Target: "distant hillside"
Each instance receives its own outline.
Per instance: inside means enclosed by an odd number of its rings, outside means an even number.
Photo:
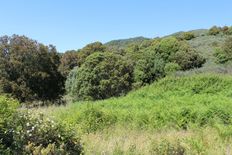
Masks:
[[[232,37],[230,35],[226,35],[220,34],[213,36],[215,35],[208,35],[208,29],[198,29],[194,30],[188,31],[193,33],[195,37],[194,39],[188,41],[189,44],[194,48],[203,56],[207,59],[207,63],[204,66],[208,68],[211,67],[215,67],[218,65],[216,64],[215,63],[215,57],[213,56],[214,50],[217,47],[221,46],[228,37]],[[136,44],[140,45],[143,41],[150,40],[149,38],[141,37],[137,37],[133,38],[117,40],[114,40],[107,43],[105,45],[112,49],[118,50],[119,49],[123,49],[127,47],[131,44]],[[177,37],[181,35],[185,31],[181,31],[162,37],[163,38],[170,37],[172,36]]]
[[[191,46],[205,58],[206,58],[206,62],[203,68],[199,69],[202,70],[207,70],[205,71],[212,70],[218,70],[215,68],[220,68],[220,65],[216,64],[215,62],[215,58],[213,55],[215,48],[220,47],[224,42],[227,38],[232,37],[231,35],[225,35],[221,33],[217,35],[208,35],[208,29],[199,29],[190,31],[187,32],[192,32],[195,36],[195,38],[188,41],[188,42],[190,45]],[[180,36],[182,32],[178,32],[165,37],[173,36],[177,36],[176,37]],[[198,68],[197,70],[199,70]]]
[[[208,31],[208,29],[197,29],[195,30],[188,31],[186,32],[191,32],[192,33],[197,37],[198,37],[202,36],[207,35]],[[164,36],[167,37],[173,36],[177,37],[181,35],[181,34],[185,32],[183,31],[179,31],[181,32],[177,32],[170,35]]]
[[[124,39],[114,40],[109,42],[105,44],[107,46],[111,49],[123,49],[127,47],[128,45],[133,44],[140,44],[144,41],[146,40],[150,40],[150,38],[140,37],[136,37],[134,38]]]
[[[140,44],[144,41],[149,40],[151,40],[151,38],[148,38],[140,36],[140,37],[131,38],[127,39],[123,39],[113,40],[109,42],[105,43],[105,45],[109,47],[111,49],[123,49],[127,47],[132,44]],[[193,32],[196,37],[205,36],[207,34],[208,30],[206,29],[196,29],[198,30],[193,30],[188,32]],[[181,32],[174,33],[170,35],[165,36],[162,38],[164,38],[168,37],[173,36],[177,37],[181,35],[184,31],[179,31]]]

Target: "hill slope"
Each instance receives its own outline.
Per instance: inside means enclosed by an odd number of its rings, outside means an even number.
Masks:
[[[173,121],[178,121],[178,116],[184,108],[190,111],[195,112],[197,117],[206,112],[211,108],[217,108],[227,112],[232,116],[232,76],[208,75],[194,75],[196,76],[182,77],[168,77],[158,82],[131,93],[125,97],[117,98],[101,101],[82,103],[78,102],[69,106],[61,110],[66,114],[58,117],[62,117],[62,120],[71,115],[77,118],[79,117],[78,112],[80,115],[85,114],[85,110],[88,110],[90,105],[92,107],[96,107],[99,111],[103,111],[110,115],[115,119],[112,123],[134,124],[140,127],[151,127],[153,128],[170,125],[173,125]],[[165,121],[160,124],[158,123],[160,118],[161,114],[165,114]],[[176,122],[176,128],[182,128],[181,122]],[[59,115],[59,112],[55,113],[55,114]],[[173,116],[169,116],[170,113]],[[201,118],[195,118],[196,120]],[[232,121],[231,119],[226,121]]]
[[[208,29],[199,29],[195,30],[187,31],[193,33],[195,36],[195,38],[191,40],[188,41],[190,45],[194,48],[202,55],[207,59],[207,62],[205,66],[209,67],[210,66],[216,66],[215,62],[214,64],[214,59],[213,55],[215,47],[217,47],[221,46],[228,37],[232,37],[228,35],[219,34],[215,36],[213,35],[208,35]],[[110,48],[115,49],[124,49],[129,46],[128,45],[132,44],[136,44],[140,45],[143,41],[150,40],[149,38],[141,37],[136,37],[128,39],[114,40],[104,44]],[[162,37],[163,38],[173,36],[177,37],[181,35],[184,31],[179,31],[181,32],[174,33],[170,35]]]
[[[47,109],[39,109],[47,114],[54,117],[68,126],[74,127],[77,131],[86,133],[82,138],[85,144],[85,149],[87,154],[93,154],[106,152],[108,154],[112,154],[118,151],[125,154],[131,151],[131,146],[135,146],[134,150],[139,154],[139,152],[143,154],[160,153],[157,147],[168,144],[175,150],[183,150],[188,154],[194,152],[209,154],[223,154],[224,150],[231,144],[230,138],[232,134],[232,76],[226,75],[210,75],[199,75],[180,77],[168,77],[157,82],[151,85],[130,93],[126,97],[108,99],[108,100],[92,102],[79,102],[63,107],[51,107]],[[201,149],[194,147],[197,142]],[[215,147],[214,145],[220,145],[220,147]],[[216,140],[211,138],[216,136]],[[213,145],[208,145],[210,143]]]
[[[146,40],[150,40],[149,38],[141,37],[136,37],[134,38],[124,39],[114,40],[109,42],[105,44],[106,46],[112,49],[117,49],[121,50],[119,49],[123,49],[125,48],[131,44],[140,44],[144,41]]]

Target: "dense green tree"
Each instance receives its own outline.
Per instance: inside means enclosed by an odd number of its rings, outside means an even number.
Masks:
[[[201,56],[192,48],[189,45],[186,41],[181,41],[174,37],[169,37],[162,39],[156,39],[152,40],[148,46],[141,48],[127,48],[127,58],[135,67],[134,73],[135,83],[135,87],[151,83],[161,77],[165,76],[166,73],[172,71],[173,69],[180,70],[186,70],[201,67],[205,63],[205,59]],[[170,64],[167,67],[166,64]],[[165,71],[164,72],[166,66],[166,72]]]
[[[137,87],[152,83],[153,82],[158,79],[164,76],[164,69],[165,63],[164,61],[159,55],[152,51],[146,51],[141,59],[137,61],[134,71],[134,78],[135,82],[134,86]]]
[[[181,50],[176,53],[173,59],[174,59],[174,62],[178,64],[181,68],[183,70],[187,70],[195,68],[200,68],[204,64],[206,60],[195,51],[196,50],[190,49],[192,50],[184,51]]]
[[[12,37],[5,36],[0,38],[0,71],[1,75],[0,80],[1,91],[4,93],[8,93],[23,102],[33,100],[51,100],[56,99],[63,93],[63,89],[64,79],[58,71],[58,67],[60,62],[59,57],[56,50],[54,46],[50,45],[46,46],[28,38],[24,36],[13,35]]]
[[[107,50],[106,46],[105,46],[100,42],[95,42],[87,45],[77,53],[79,53],[79,63],[80,65],[84,63],[86,58],[90,55],[96,52],[105,52]]]
[[[63,54],[62,55],[60,61],[60,63],[59,70],[64,77],[67,77],[70,71],[75,67],[80,65],[79,59],[79,55],[77,51],[73,50],[71,51],[67,51]]]
[[[174,37],[168,37],[163,39],[154,46],[155,48],[154,47],[155,52],[159,54],[163,59],[166,62],[170,62],[174,56],[179,50],[181,45],[179,41]]]
[[[133,68],[122,56],[112,53],[107,52],[103,53],[97,52],[87,57],[87,58],[80,68],[74,68],[70,73],[66,82],[66,87],[67,93],[76,99],[81,100],[92,100],[105,99],[114,96],[119,96],[125,94],[130,90],[131,90],[131,86],[133,81]]]
[[[192,48],[189,45],[186,41],[179,41],[174,37],[170,37],[162,40],[158,43],[156,44],[154,49],[156,53],[160,54],[160,55],[166,63],[172,62],[175,63],[179,64],[182,70],[187,70],[189,69],[201,67],[205,62],[205,59],[201,56]]]

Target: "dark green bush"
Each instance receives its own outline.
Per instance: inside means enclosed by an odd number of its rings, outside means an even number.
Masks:
[[[94,53],[99,52],[105,52],[107,51],[107,47],[105,46],[100,42],[93,42],[95,43],[91,43],[87,45],[78,52],[78,57],[79,61],[78,63],[80,67],[84,62],[85,62],[87,57]]]
[[[188,51],[179,51],[175,54],[174,58],[173,58],[176,63],[180,66],[182,70],[189,70],[194,68],[198,68],[202,67],[202,66],[206,61],[203,57],[198,54],[195,50],[190,50]]]
[[[103,53],[95,53],[88,57],[83,65],[79,69],[75,68],[70,74],[66,82],[66,87],[67,93],[76,99],[81,100],[94,100],[110,98],[110,97],[123,95],[127,93],[131,88],[133,80],[133,68],[122,56],[112,53],[107,52]]]
[[[157,54],[153,52],[148,52],[144,54],[143,58],[139,60],[136,64],[134,71],[135,86],[142,86],[146,84],[150,84],[156,80],[162,77],[164,77],[164,68],[165,64],[162,58]]]
[[[154,40],[153,44],[152,44],[148,47],[133,53],[132,56],[129,57],[135,65],[134,74],[135,83],[134,86],[137,87],[142,85],[149,84],[158,79],[165,76],[165,73],[168,74],[171,72],[179,70],[187,70],[200,67],[205,63],[205,59],[200,55],[192,48],[190,46],[186,41],[179,41],[177,38],[173,37],[169,37],[161,40]]]
[[[5,36],[0,38],[0,87],[1,92],[9,94],[13,97],[17,99],[21,102],[29,102],[37,100],[43,101],[48,100],[52,100],[59,99],[64,92],[64,79],[58,70],[60,59],[55,47],[51,45],[46,46],[24,36],[13,35],[12,37]]]
[[[163,60],[167,63],[167,62],[171,62],[173,57],[174,57],[174,56],[180,49],[182,45],[182,42],[178,41],[175,37],[167,37],[169,38],[165,38],[160,41],[156,44],[155,45],[154,49],[156,53],[160,55]]]
[[[62,55],[60,61],[61,62],[59,66],[59,70],[64,77],[66,78],[71,70],[75,67],[78,66],[80,66],[79,58],[79,54],[78,52],[74,50],[75,51],[67,51],[63,54]]]
[[[159,53],[161,57],[167,63],[171,62],[176,63],[180,66],[182,70],[187,70],[200,67],[205,63],[205,59],[197,53],[194,49],[190,47],[188,43],[184,41],[178,41],[176,38],[172,37],[171,37],[163,39],[160,43],[158,43],[155,48],[156,53]]]

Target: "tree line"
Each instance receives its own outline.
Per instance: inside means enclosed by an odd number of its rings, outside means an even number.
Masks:
[[[53,101],[61,99],[65,94],[76,100],[98,100],[125,95],[130,91],[151,83],[165,76],[177,71],[184,71],[200,67],[205,63],[206,59],[199,54],[196,50],[189,45],[187,41],[195,38],[194,34],[187,32],[178,37],[171,37],[150,39],[138,44],[129,44],[126,48],[115,50],[99,42],[92,43],[79,50],[73,50],[62,53],[58,53],[54,45],[45,45],[29,38],[25,36],[21,36],[17,35],[0,37],[0,93],[5,94],[17,99],[21,102],[46,101]],[[231,41],[228,40],[222,48],[215,53],[221,63],[231,59],[230,51]]]

